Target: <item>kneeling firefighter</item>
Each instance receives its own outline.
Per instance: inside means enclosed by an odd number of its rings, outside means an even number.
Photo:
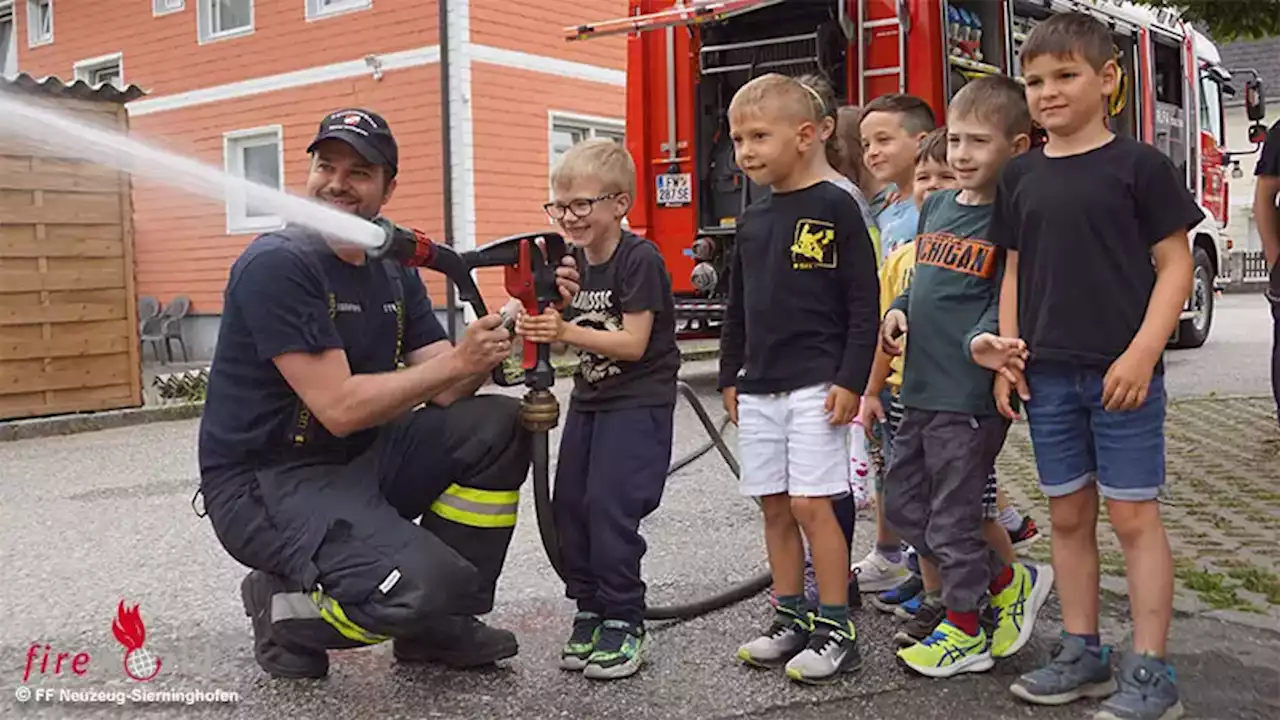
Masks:
[[[328,674],[328,649],[363,647],[394,638],[394,656],[401,661],[439,661],[455,667],[486,665],[517,654],[514,634],[487,626],[475,618],[492,610],[495,588],[514,529],[520,488],[530,467],[530,437],[521,427],[519,401],[503,396],[475,396],[475,392],[510,352],[510,333],[496,313],[472,322],[455,348],[437,321],[417,272],[349,247],[331,244],[319,233],[294,225],[258,236],[232,266],[199,436],[200,493],[217,538],[232,557],[252,570],[242,582],[243,607],[252,620],[255,659],[275,677],[316,678]],[[307,194],[365,219],[376,219],[395,189],[399,151],[385,120],[373,112],[351,108],[326,116],[312,145]],[[564,299],[577,292],[577,274],[571,262],[556,270]]]

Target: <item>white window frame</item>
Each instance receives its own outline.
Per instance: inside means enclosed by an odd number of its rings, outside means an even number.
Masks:
[[[247,26],[228,31],[214,32],[212,27],[213,17],[213,6],[216,0],[197,0],[197,28],[199,43],[203,44],[243,37],[254,33],[256,26],[256,4],[253,0],[249,0],[249,22]]]
[[[173,14],[185,10],[185,0],[153,0],[153,17],[159,17]],[[176,2],[176,7],[168,7],[172,2]]]
[[[346,14],[371,9],[373,4],[373,0],[329,0],[330,6],[325,6],[325,0],[305,0],[306,6],[306,21],[315,21]]]
[[[7,78],[11,78],[17,75],[17,64],[18,22],[13,0],[0,0],[0,11],[6,12],[9,16],[10,34],[9,42],[7,49],[6,57],[0,57],[0,70],[7,70],[7,72],[0,72],[1,75]]]
[[[231,131],[223,133],[224,167],[226,172],[238,178],[244,178],[243,155],[240,151],[247,147],[275,143],[279,154],[278,160],[280,171],[278,189],[284,190],[284,147],[283,126],[277,124]],[[284,223],[282,218],[274,216],[248,217],[246,213],[246,202],[244,197],[234,191],[228,193],[226,200],[226,234],[256,233],[283,227]]]
[[[123,55],[122,51],[79,61],[73,64],[73,80],[81,80],[93,87],[99,86],[93,80],[93,74],[100,70],[114,66],[118,68],[119,78],[117,87],[122,90],[127,87],[125,80]]]
[[[54,0],[26,0],[28,35],[28,47],[32,48],[52,44],[54,40]],[[37,33],[37,23],[32,20],[38,7],[43,2],[47,2],[49,7],[49,32],[47,37],[40,37]]]

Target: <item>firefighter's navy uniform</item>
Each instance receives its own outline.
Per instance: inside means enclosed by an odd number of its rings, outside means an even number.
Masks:
[[[263,667],[276,676],[316,677],[328,670],[326,648],[359,647],[395,638],[397,658],[476,660],[474,650],[450,644],[476,642],[477,615],[488,612],[516,521],[518,494],[531,458],[515,398],[480,395],[442,407],[428,405],[382,427],[338,439],[313,417],[273,364],[272,358],[288,352],[344,348],[353,374],[390,372],[411,352],[447,337],[434,315],[418,273],[380,259],[356,266],[341,259],[311,231],[291,226],[256,238],[232,267],[200,431],[201,496],[218,539],[233,558],[253,569],[241,587],[248,614],[254,618],[256,656]],[[514,654],[514,637],[504,631],[513,646],[494,657]]]

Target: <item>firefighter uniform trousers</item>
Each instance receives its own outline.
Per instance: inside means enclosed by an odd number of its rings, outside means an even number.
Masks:
[[[256,486],[236,499],[234,508],[206,493],[206,507],[222,544],[243,564],[278,575],[283,587],[271,598],[271,639],[286,646],[333,649],[367,646],[393,638],[415,638],[435,616],[484,614],[492,609],[496,584],[516,525],[519,490],[530,463],[529,434],[521,428],[518,399],[484,394],[458,401],[447,408],[428,406],[382,428],[370,448],[348,464],[336,465],[295,461],[256,474]],[[251,506],[260,500],[262,517]]]

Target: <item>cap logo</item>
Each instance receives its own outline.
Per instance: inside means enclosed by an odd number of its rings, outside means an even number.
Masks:
[[[353,114],[345,117],[343,121],[346,125],[354,125],[359,123],[361,118],[358,116]]]

